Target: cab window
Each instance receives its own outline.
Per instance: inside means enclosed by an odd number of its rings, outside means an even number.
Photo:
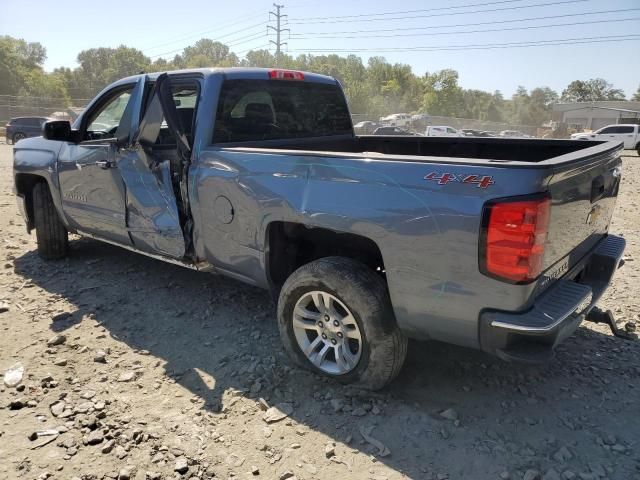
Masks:
[[[257,80],[228,80],[223,83],[217,110],[213,138],[214,143],[224,143],[276,139],[284,139],[336,135],[352,134],[351,120],[345,99],[338,85],[299,81]]]

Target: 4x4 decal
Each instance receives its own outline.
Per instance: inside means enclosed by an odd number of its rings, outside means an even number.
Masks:
[[[437,182],[440,185],[446,185],[452,182],[468,184],[473,184],[477,186],[477,188],[485,189],[494,184],[495,183],[492,176],[486,176],[461,174],[447,173],[431,172],[424,177],[425,180]]]

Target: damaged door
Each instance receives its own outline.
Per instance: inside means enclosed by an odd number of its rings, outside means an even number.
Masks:
[[[125,186],[116,162],[119,148],[130,143],[132,131],[137,130],[144,87],[144,77],[135,82],[117,86],[103,93],[84,114],[79,129],[80,141],[76,143],[72,142],[64,142],[60,150],[57,167],[62,197],[62,207],[71,225],[78,230],[127,246],[131,244],[126,223],[126,213]]]
[[[171,83],[168,74],[162,74],[155,81],[148,96],[147,107],[138,127],[132,127],[133,137],[129,147],[119,152],[118,167],[126,187],[127,227],[134,247],[140,250],[179,259],[185,258],[186,246],[184,228],[187,223],[180,187],[182,179],[184,165],[190,155],[189,145],[176,112],[175,103],[171,94]]]

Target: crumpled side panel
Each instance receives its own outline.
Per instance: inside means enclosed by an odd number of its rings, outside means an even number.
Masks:
[[[127,223],[133,244],[138,249],[149,252],[162,254],[181,259],[185,253],[185,244],[175,197],[173,192],[170,171],[170,166],[167,160],[156,162],[148,157],[142,149],[126,151],[117,165],[126,184],[127,210]]]

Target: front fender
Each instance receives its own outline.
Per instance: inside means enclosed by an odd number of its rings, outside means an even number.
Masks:
[[[54,204],[64,225],[69,228],[68,223],[62,208],[62,202],[57,169],[57,159],[62,146],[62,142],[46,140],[41,137],[35,137],[22,140],[14,146],[14,160],[13,164],[14,182],[14,190],[17,195],[22,195],[28,205],[25,210],[29,213],[29,203],[31,199],[31,190],[34,184],[41,179],[47,183],[51,192]],[[27,227],[30,231],[33,218],[27,218]]]

